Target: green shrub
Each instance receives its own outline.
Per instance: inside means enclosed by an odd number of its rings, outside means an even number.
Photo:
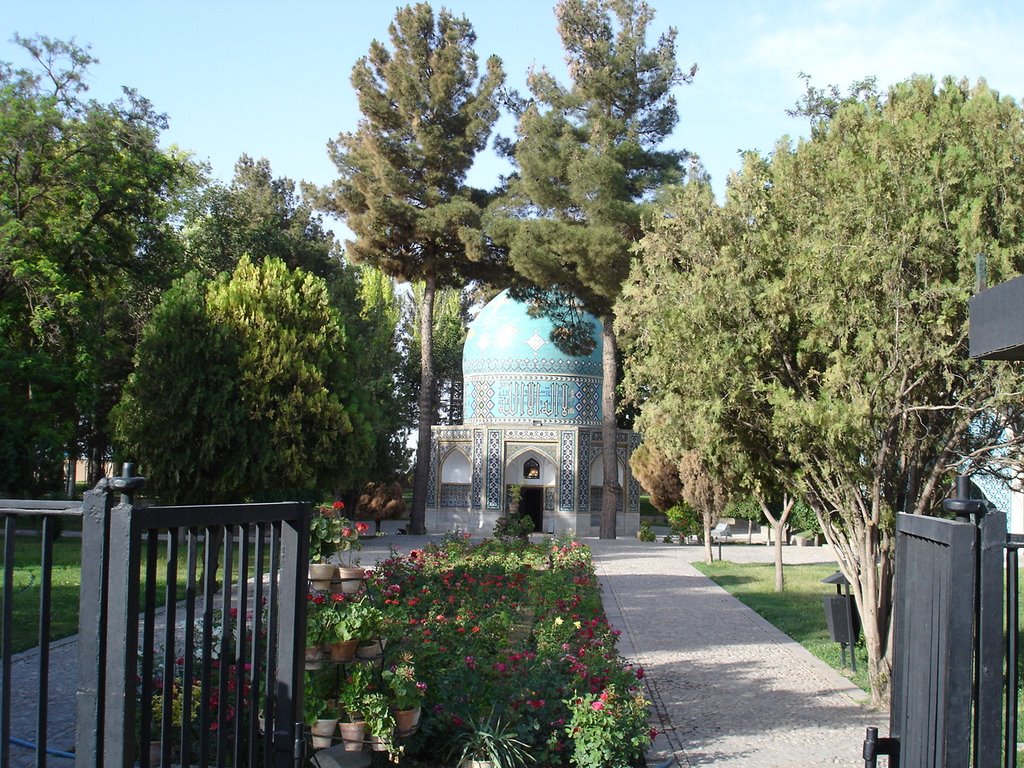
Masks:
[[[652,542],[656,541],[656,536],[650,522],[646,520],[641,522],[637,536],[640,541],[645,542]]]
[[[534,522],[528,515],[515,515],[509,514],[499,518],[495,524],[493,534],[496,539],[506,542],[518,540],[525,540],[534,529]]]
[[[680,536],[680,542],[687,536],[699,536],[703,529],[703,525],[701,517],[691,506],[684,501],[680,501],[665,512],[669,522],[672,532]]]

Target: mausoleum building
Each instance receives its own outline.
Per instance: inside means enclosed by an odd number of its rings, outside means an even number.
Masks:
[[[471,323],[463,352],[463,425],[433,427],[426,524],[428,531],[460,530],[487,535],[508,507],[513,485],[521,487],[520,513],[533,518],[535,531],[550,533],[573,532],[582,536],[599,534],[603,477],[602,402],[602,347],[599,322],[588,314],[595,346],[589,355],[575,356],[561,352],[551,340],[553,322],[545,316],[530,316],[528,304],[512,299],[506,290],[489,302]],[[639,436],[629,430],[618,430],[615,450],[621,494],[618,502],[617,535],[634,535],[638,529],[640,487],[630,471],[628,458],[639,443]]]

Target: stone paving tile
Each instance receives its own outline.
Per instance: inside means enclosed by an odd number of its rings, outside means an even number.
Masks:
[[[867,725],[885,726],[888,715],[868,709],[866,694],[698,572],[690,561],[704,557],[701,548],[641,544],[621,539],[616,541],[589,540],[604,590],[604,599],[610,622],[622,631],[620,652],[644,666],[657,726],[665,733],[653,744],[648,763],[687,766],[715,765],[725,768],[816,768],[820,766],[862,766],[861,747]],[[726,546],[725,559],[772,562],[772,551],[768,547]],[[835,562],[827,548],[786,548],[786,562]]]
[[[47,722],[47,743],[50,749],[70,754],[74,751],[76,694],[78,683],[76,671],[79,665],[77,636],[73,636],[50,644],[48,717]],[[39,668],[39,651],[35,649],[14,655],[12,659],[12,677],[11,734],[13,738],[33,744],[37,742],[37,735]],[[10,768],[29,768],[37,764],[35,751],[13,742],[10,746]],[[74,760],[52,754],[47,761],[48,766],[74,766]]]

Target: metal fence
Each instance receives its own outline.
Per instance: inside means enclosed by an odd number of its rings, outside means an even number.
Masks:
[[[941,768],[1011,768],[1016,765],[1018,618],[1018,577],[1017,550],[1024,547],[1024,538],[1007,534],[1005,517],[983,500],[969,498],[969,484],[963,479],[958,485],[958,498],[944,502],[947,510],[956,514],[956,520],[897,515],[893,677],[889,738],[878,738],[877,729],[869,729],[864,746],[865,766],[874,766],[878,755],[889,755],[889,766]]]
[[[3,533],[3,566],[2,609],[0,613],[0,733],[0,766],[12,766],[11,746],[20,751],[30,750],[34,756],[33,765],[46,766],[49,725],[50,652],[53,557],[53,546],[62,520],[81,517],[81,504],[77,502],[19,501],[0,500],[0,527]],[[22,709],[28,703],[22,698],[15,702],[14,656],[15,596],[22,592],[26,601],[32,598],[34,590],[15,584],[16,552],[19,530],[24,531],[23,548],[38,550],[38,597],[35,642],[39,650],[37,657],[24,664],[34,688],[26,698],[35,711],[31,717]],[[12,714],[17,702],[21,716],[20,721],[34,723],[32,732],[12,734]],[[67,760],[74,756],[66,750],[54,750],[54,756]]]
[[[13,680],[10,673],[16,529],[30,517],[41,517],[39,669],[37,697],[39,710],[33,746],[36,765],[47,765],[47,710],[49,698],[49,579],[55,516],[61,513],[79,515],[82,521],[75,752],[76,766],[216,765],[290,767],[301,761],[303,657],[309,505],[300,503],[166,507],[135,506],[131,496],[141,485],[141,477],[110,478],[87,494],[80,510],[57,510],[0,502],[4,525],[3,660],[0,682],[0,765],[10,766],[9,750],[27,748],[10,732]]]

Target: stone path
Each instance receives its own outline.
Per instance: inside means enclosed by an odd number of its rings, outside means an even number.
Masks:
[[[704,557],[702,548],[640,543],[626,540],[607,541],[589,540],[604,590],[604,600],[609,619],[621,632],[620,653],[645,667],[649,692],[663,733],[654,744],[647,763],[686,766],[712,765],[722,768],[814,768],[821,766],[863,766],[861,751],[866,726],[875,725],[887,732],[888,715],[868,709],[866,694],[697,571],[691,563]],[[725,546],[726,560],[772,562],[772,551],[769,547]],[[786,547],[785,562],[834,562],[826,548]]]

